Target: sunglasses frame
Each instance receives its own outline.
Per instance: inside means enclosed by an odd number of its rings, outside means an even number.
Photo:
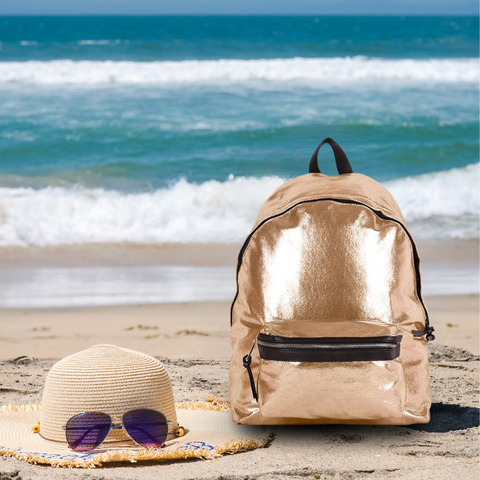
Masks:
[[[157,410],[145,408],[140,408],[138,409],[133,409],[129,410],[120,416],[112,416],[103,412],[93,411],[89,411],[81,412],[77,414],[70,417],[66,424],[61,427],[65,430],[66,442],[69,449],[78,453],[75,449],[71,447],[68,441],[67,432],[67,426],[69,421],[74,418],[82,415],[89,414],[100,414],[108,416],[110,419],[110,427],[103,441],[99,444],[93,448],[89,450],[85,450],[81,453],[91,452],[101,446],[105,441],[112,430],[122,429],[127,436],[134,442],[138,445],[143,448],[152,448],[143,446],[131,437],[124,425],[124,416],[132,412],[139,411],[149,411],[161,414],[165,418],[167,427],[170,422],[163,413]],[[121,423],[114,424],[113,421],[116,419],[121,419]],[[164,443],[156,448],[161,448],[166,444]],[[123,440],[119,440],[118,443],[125,441]],[[167,431],[167,438],[168,436],[168,429]]]

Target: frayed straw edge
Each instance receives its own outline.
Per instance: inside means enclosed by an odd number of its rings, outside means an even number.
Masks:
[[[34,464],[48,464],[53,467],[80,468],[94,468],[98,466],[102,466],[102,462],[127,461],[134,463],[138,461],[153,460],[176,460],[192,458],[203,459],[209,460],[220,457],[224,454],[231,454],[263,447],[268,443],[271,438],[272,433],[266,433],[254,439],[244,440],[231,440],[212,449],[196,449],[191,447],[187,449],[180,448],[172,451],[163,451],[157,452],[153,449],[139,451],[134,455],[127,450],[113,451],[103,453],[96,455],[89,459],[67,460],[57,460],[36,455],[35,454],[18,452],[14,450],[4,450],[0,451],[0,455],[16,458],[23,461]]]
[[[207,410],[225,412],[230,412],[230,405],[226,402],[220,401],[210,394],[204,402],[176,402],[175,406],[176,409],[191,410]],[[0,407],[0,413],[10,413],[32,411],[37,411],[41,410],[41,402],[37,401],[33,404],[17,405],[11,404]]]
[[[0,407],[0,413],[13,413],[17,412],[36,411],[41,410],[41,404],[42,403],[37,400],[34,405],[31,403],[23,405],[12,405],[14,404],[6,405]]]
[[[223,412],[230,412],[230,405],[226,402],[220,401],[210,394],[205,402],[177,402],[175,405],[176,409],[193,410],[207,410]]]

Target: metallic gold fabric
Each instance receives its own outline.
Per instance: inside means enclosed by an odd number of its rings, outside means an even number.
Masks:
[[[331,177],[320,174],[309,174],[286,183],[275,192],[261,209],[256,226],[260,226],[248,241],[238,274],[238,294],[232,308],[232,324],[231,339],[234,350],[230,373],[232,415],[235,422],[246,424],[351,423],[394,424],[424,423],[429,421],[430,394],[426,340],[412,336],[411,329],[422,330],[425,324],[425,311],[418,297],[412,243],[402,226],[403,218],[392,196],[378,183],[363,175],[353,174]],[[241,359],[249,352],[258,332],[291,337],[338,337],[403,335],[400,357],[390,362],[309,363],[262,361],[255,346],[251,365],[259,393],[259,403],[253,400],[247,373]],[[353,200],[370,206],[340,203],[331,199]],[[381,219],[373,210],[381,212],[397,221]]]
[[[393,361],[330,363],[302,363],[261,360],[260,372],[258,378],[259,401],[262,415],[266,417],[300,417],[308,419],[314,419],[323,417],[332,419],[372,421],[397,419],[401,421],[405,399],[405,382],[400,361],[397,359]]]

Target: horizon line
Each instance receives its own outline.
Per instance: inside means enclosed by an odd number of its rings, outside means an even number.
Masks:
[[[152,13],[96,13],[37,13],[25,14],[21,13],[5,14],[0,13],[0,17],[333,17],[331,16],[340,17],[479,17],[480,13],[474,14],[433,13],[410,13],[406,14],[394,13],[386,13],[378,14],[374,13],[366,14],[346,14],[334,13],[304,14],[300,13],[290,14],[265,14],[259,13],[241,14],[219,13],[210,14],[166,13],[162,14]]]

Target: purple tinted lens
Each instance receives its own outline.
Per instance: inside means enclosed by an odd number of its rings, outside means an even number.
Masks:
[[[111,419],[109,415],[103,413],[87,412],[75,416],[69,419],[66,425],[66,437],[69,447],[75,451],[80,452],[86,452],[94,449],[100,445],[106,438],[111,428]]]
[[[132,439],[139,444],[147,448],[154,447],[161,447],[166,441],[168,434],[168,426],[166,417],[161,413],[157,411],[148,409],[139,409],[127,412],[123,416],[123,427]]]

